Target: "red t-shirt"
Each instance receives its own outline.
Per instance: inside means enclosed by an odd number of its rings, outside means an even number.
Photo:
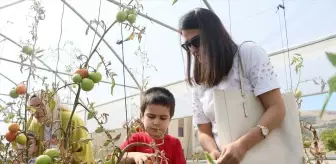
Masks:
[[[172,136],[166,134],[164,137],[164,144],[158,146],[158,148],[161,152],[162,150],[165,152],[165,156],[168,160],[168,164],[186,164],[186,159],[185,159],[181,143],[178,139]],[[120,148],[123,149],[128,145],[132,143],[139,142],[148,143],[148,144],[152,142],[152,139],[147,133],[143,132],[139,132],[138,133],[134,133],[131,137],[122,144]],[[150,147],[146,146],[132,146],[126,151],[129,152],[135,152],[150,153],[154,153],[154,149]],[[155,141],[158,144],[162,143],[162,139],[160,139]]]

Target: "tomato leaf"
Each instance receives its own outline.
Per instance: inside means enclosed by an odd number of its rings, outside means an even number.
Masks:
[[[328,59],[335,68],[336,66],[336,53],[326,52],[327,57]]]
[[[179,0],[173,0],[172,5],[173,5]]]
[[[114,139],[113,137],[113,142],[117,142],[121,137],[121,133],[120,133],[116,136],[115,137]]]
[[[205,157],[207,161],[211,164],[216,164],[214,160],[207,151],[206,153],[205,151]]]
[[[93,118],[94,118],[97,113],[96,111],[92,110],[90,111],[89,111],[88,115],[87,120],[89,120]]]
[[[332,92],[336,91],[336,75],[332,76],[330,79],[329,77],[328,83],[329,87],[329,91]]]
[[[96,133],[100,133],[104,132],[104,128],[102,127],[98,127],[95,131]]]
[[[327,105],[331,97],[332,93],[336,91],[336,75],[332,76],[331,78],[329,78],[328,82],[329,88],[329,92],[324,102],[322,109],[320,113],[320,118],[322,118],[325,111]]]
[[[97,72],[100,66],[101,66],[103,62],[99,62],[96,68]]]
[[[106,140],[103,145],[104,146],[108,146],[109,144],[110,142],[111,144],[111,140]]]
[[[111,87],[111,95],[113,95],[113,91],[115,86],[115,80],[113,76],[111,76],[112,81],[111,84],[112,82]]]

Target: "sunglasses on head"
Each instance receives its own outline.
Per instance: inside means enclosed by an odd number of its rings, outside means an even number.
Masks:
[[[191,39],[187,41],[183,44],[181,45],[183,49],[184,48],[186,51],[190,51],[190,47],[192,46],[196,48],[199,48],[200,44],[200,36],[198,35],[196,36]]]

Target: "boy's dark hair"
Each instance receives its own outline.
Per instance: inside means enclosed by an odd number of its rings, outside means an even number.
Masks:
[[[161,87],[152,87],[144,92],[142,96],[142,100],[140,108],[141,114],[141,116],[142,118],[148,105],[154,104],[157,105],[161,105],[170,108],[170,117],[173,117],[175,110],[175,99],[173,95],[168,89]]]

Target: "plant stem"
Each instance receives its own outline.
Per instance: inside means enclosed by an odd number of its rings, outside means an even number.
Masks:
[[[139,90],[141,89],[141,85],[140,84],[137,80],[134,75],[127,66],[123,62],[121,58],[108,42],[104,39],[102,40],[106,45],[112,52],[118,60],[125,68],[133,80],[136,84]],[[95,32],[97,35],[98,36],[102,38],[101,34],[97,31],[95,29],[85,18],[68,3],[64,0],[60,0],[64,3],[69,7],[69,9],[73,11],[77,16],[81,18],[81,20],[85,22],[91,30]]]
[[[66,130],[66,133],[64,139],[65,137],[64,145],[66,150],[68,147],[69,146],[70,146],[69,140],[70,138],[70,130],[72,119],[73,116],[79,101],[79,99],[81,88],[79,84],[78,83],[78,88],[77,93],[75,99],[74,105],[69,119],[68,122]]]
[[[92,51],[87,60],[84,66],[84,68],[87,68],[90,60],[93,55],[96,51],[97,49],[104,37],[108,32],[117,22],[118,21],[114,21],[107,29],[103,34],[93,50]]]

